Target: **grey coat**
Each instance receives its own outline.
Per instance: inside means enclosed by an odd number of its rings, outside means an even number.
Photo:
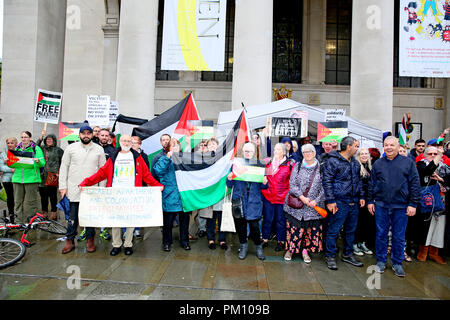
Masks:
[[[303,194],[308,186],[315,167],[307,168],[303,166],[301,161],[294,166],[290,179],[290,193],[298,197]],[[304,220],[305,221],[322,219],[315,209],[305,205],[300,209],[294,209],[287,205],[287,199],[289,193],[286,197],[284,207],[284,211],[288,214],[300,221]],[[324,202],[325,198],[324,191],[322,184],[322,179],[320,171],[320,164],[316,161],[318,168],[315,177],[309,192],[306,197],[312,200],[315,200],[318,206],[324,208]],[[299,166],[301,167],[299,171]]]

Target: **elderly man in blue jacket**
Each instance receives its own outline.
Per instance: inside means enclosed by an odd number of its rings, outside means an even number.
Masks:
[[[322,182],[327,203],[328,210],[332,213],[329,217],[328,229],[326,237],[325,250],[326,262],[329,269],[333,270],[337,270],[336,257],[337,249],[336,240],[341,229],[345,224],[344,251],[341,260],[354,266],[362,267],[363,263],[355,259],[353,255],[353,248],[354,234],[357,226],[359,210],[358,209],[358,203],[362,208],[365,204],[364,194],[360,177],[360,164],[354,157],[359,147],[359,142],[352,137],[348,136],[341,141],[341,152],[333,151],[329,153],[329,158],[324,166]]]
[[[406,275],[402,267],[402,262],[404,258],[405,233],[408,220],[408,216],[414,216],[420,199],[420,182],[419,177],[415,163],[408,157],[399,156],[399,142],[397,138],[390,136],[384,142],[384,151],[386,155],[377,161],[373,166],[368,191],[368,209],[371,214],[375,215],[376,229],[376,251],[377,265],[376,270],[381,273],[384,272],[387,260],[387,239],[390,226],[392,226],[392,248],[391,252],[392,268],[397,276],[402,277]]]

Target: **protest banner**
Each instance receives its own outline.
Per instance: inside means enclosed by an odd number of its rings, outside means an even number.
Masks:
[[[225,35],[226,13],[227,9],[226,0],[207,1],[197,0],[188,1],[182,0],[172,0],[164,2],[163,34],[162,47],[161,70],[207,71],[224,71],[225,51]]]
[[[61,107],[62,93],[38,89],[37,96],[35,108],[34,121],[39,122],[54,124],[58,124]]]
[[[325,122],[340,121],[345,121],[345,117],[346,111],[345,109],[325,109],[325,116],[324,120]]]
[[[332,122],[319,122],[317,130],[317,140],[320,142],[331,142],[334,140],[340,142],[344,137],[348,136],[348,121],[334,121]]]
[[[87,125],[89,124],[85,123],[67,122],[60,122],[59,125],[59,136],[58,138],[63,141],[79,141],[79,130],[82,126]]]
[[[109,118],[109,127],[112,128],[113,128],[116,120],[119,114],[119,106],[117,101],[110,101]]]
[[[88,95],[87,100],[86,119],[91,126],[95,126],[106,127],[109,125],[110,117],[109,112],[110,114],[110,97],[105,95],[104,96],[94,95]]]
[[[403,0],[399,0],[399,39],[398,52],[399,65],[398,69],[400,77],[437,77],[446,78],[450,77],[450,66],[449,62],[450,50],[450,2],[447,0],[423,0],[419,1]]]
[[[242,158],[234,158],[233,161],[232,173],[233,175],[233,180],[245,181],[250,182],[257,182],[262,183],[265,175],[265,167],[264,163],[254,160],[250,160]]]
[[[89,227],[154,227],[163,225],[162,200],[161,187],[155,187],[106,188],[97,187],[83,187],[80,195],[79,216],[79,222],[80,226]]]
[[[269,136],[274,137],[280,137],[280,136],[284,137],[299,138],[301,135],[302,123],[302,119],[298,118],[286,118],[270,117],[270,125]]]
[[[301,123],[300,138],[303,138],[307,136],[308,134],[308,111],[296,110],[295,111],[291,111],[290,116],[292,118],[296,118],[301,119]]]

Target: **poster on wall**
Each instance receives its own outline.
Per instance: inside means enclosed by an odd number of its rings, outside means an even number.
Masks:
[[[424,77],[437,77],[446,78],[450,77],[450,0],[400,0],[399,35],[399,76]]]
[[[226,0],[207,1],[195,0],[190,1],[180,0],[165,0],[164,5],[163,36],[162,47],[161,70],[198,71],[224,71],[225,46],[226,4]]]

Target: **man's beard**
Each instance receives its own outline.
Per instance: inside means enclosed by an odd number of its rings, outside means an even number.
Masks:
[[[80,139],[81,142],[86,145],[90,143],[92,139],[88,138],[88,139],[86,142],[84,139]]]
[[[130,152],[131,147],[129,146],[121,146],[122,151],[128,152],[129,150]]]

